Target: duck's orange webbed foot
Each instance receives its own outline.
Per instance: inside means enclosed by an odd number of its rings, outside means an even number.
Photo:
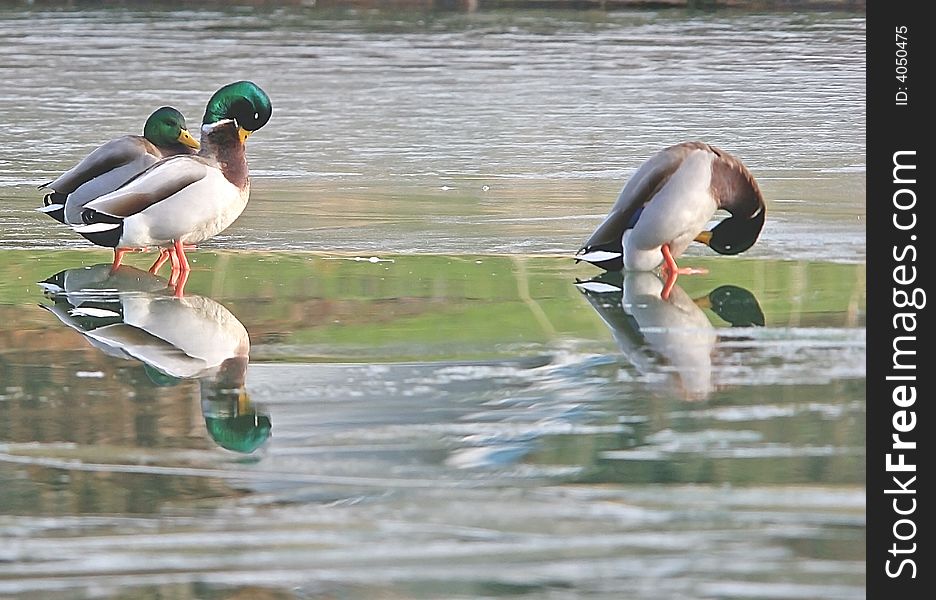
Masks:
[[[118,248],[114,247],[114,259],[112,263],[111,270],[112,274],[114,272],[121,266],[124,255],[128,253],[141,252],[147,251],[145,248]]]
[[[175,287],[174,296],[179,298],[183,297],[183,290],[191,269],[186,257],[185,252],[186,246],[177,240],[171,248],[167,250],[171,260],[172,271],[170,276],[169,285]],[[188,248],[193,248],[193,246],[188,246]]]
[[[672,254],[668,244],[664,244],[661,249],[664,259],[663,271],[669,271],[678,275],[699,274],[707,274],[709,269],[688,267],[684,268],[679,268]]]
[[[174,247],[162,248],[160,250],[160,255],[149,269],[149,274],[156,274],[161,267],[171,258],[173,259],[172,266],[173,270],[179,270],[179,264],[175,254],[175,247]],[[184,250],[191,250],[197,247],[193,245],[183,245]]]
[[[156,274],[158,271],[167,260],[169,260],[171,249],[165,248],[160,248],[160,255],[149,269],[148,272],[151,274]]]

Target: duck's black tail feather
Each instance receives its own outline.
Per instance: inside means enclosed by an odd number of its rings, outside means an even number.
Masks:
[[[67,194],[53,191],[45,195],[43,199],[43,206],[35,210],[46,214],[62,224],[66,224],[64,212]]]

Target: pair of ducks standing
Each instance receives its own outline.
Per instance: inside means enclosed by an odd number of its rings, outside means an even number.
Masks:
[[[222,87],[209,99],[203,120],[200,144],[188,133],[183,115],[168,106],[154,112],[146,122],[143,136],[124,136],[99,147],[73,168],[43,187],[51,189],[39,210],[68,225],[95,244],[115,248],[114,269],[119,266],[125,252],[157,246],[161,254],[149,271],[153,273],[171,259],[173,283],[180,291],[190,270],[184,250],[212,237],[230,226],[246,207],[249,194],[249,175],[245,149],[246,136],[267,124],[273,109],[268,95],[252,81],[240,81]],[[764,199],[752,174],[739,159],[718,148],[702,142],[684,142],[661,150],[640,166],[624,187],[610,213],[575,256],[607,270],[651,271],[661,266],[671,279],[692,269],[679,269],[675,261],[694,240],[705,244],[721,254],[737,254],[751,247],[759,235],[765,220]],[[709,231],[704,227],[720,208],[731,214]]]
[[[154,273],[169,259],[173,265],[171,283],[180,295],[189,271],[185,250],[219,233],[231,225],[246,207],[250,184],[245,145],[247,137],[267,123],[272,113],[272,104],[267,94],[252,81],[238,81],[220,88],[207,103],[202,125],[200,144],[188,133],[184,117],[174,108],[162,107],[147,119],[143,136],[123,136],[100,146],[74,167],[53,181],[39,187],[51,189],[39,210],[68,225],[94,244],[114,248],[115,256],[112,269],[116,270],[126,252],[151,247],[160,248],[160,256],[149,270]]]

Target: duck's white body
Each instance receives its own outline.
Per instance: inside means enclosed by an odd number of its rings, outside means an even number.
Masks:
[[[247,204],[249,193],[249,186],[239,189],[227,182],[219,170],[209,169],[203,179],[126,221],[119,245],[125,247],[167,246],[174,240],[193,245],[209,239],[228,228],[243,212]]]
[[[703,399],[714,390],[712,370],[712,355],[717,338],[717,333],[703,310],[677,285],[672,288],[666,300],[661,297],[665,284],[655,273],[635,271],[623,274],[620,287],[615,292],[611,285],[586,282],[578,284],[612,333],[620,349],[641,373],[668,372],[685,399]]]
[[[166,159],[118,190],[89,202],[85,208],[115,216],[120,215],[122,206],[128,206],[136,198],[145,198],[173,185],[185,185],[178,190],[124,218],[122,231],[117,243],[118,247],[170,246],[176,239],[185,244],[196,244],[211,238],[229,227],[240,215],[246,207],[249,195],[249,181],[241,188],[227,180],[217,163],[197,156],[187,157],[181,156]]]
[[[240,215],[247,205],[250,188],[247,163],[243,143],[237,139],[237,129],[234,121],[227,120],[203,126],[201,151],[196,155],[175,156],[160,160],[121,187],[86,204],[83,213],[84,219],[92,223],[75,228],[82,233],[106,236],[106,241],[91,240],[120,248],[151,247],[170,247],[176,244],[192,245],[207,240],[229,227]]]
[[[686,155],[652,197],[652,201],[645,204],[636,226],[625,231],[622,237],[623,261],[625,270],[650,271],[659,266],[663,260],[661,245],[667,242],[674,257],[680,256],[710,220],[719,207],[711,192],[712,165],[715,155],[705,150],[693,150]],[[632,189],[625,188],[622,194],[624,202],[630,204],[639,200],[632,194]],[[656,162],[648,161],[643,168],[651,171],[659,167]]]

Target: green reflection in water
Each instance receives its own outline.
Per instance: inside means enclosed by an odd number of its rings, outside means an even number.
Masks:
[[[600,312],[620,308],[614,299],[596,308],[574,282],[598,273],[565,257],[384,255],[376,262],[347,255],[198,251],[184,299],[239,321],[250,337],[249,367],[236,361],[205,379],[110,356],[36,304],[49,302],[37,283],[61,271],[108,262],[108,252],[0,251],[0,526],[30,533],[17,541],[51,574],[97,573],[103,551],[121,573],[178,573],[176,563],[154,562],[153,545],[136,547],[147,538],[168,554],[208,556],[226,569],[238,552],[268,557],[258,570],[306,572],[309,563],[333,560],[354,580],[366,552],[378,567],[397,569],[398,541],[430,534],[451,549],[414,563],[461,561],[465,533],[483,532],[471,543],[484,573],[503,563],[565,556],[571,533],[579,552],[602,559],[611,552],[642,566],[649,550],[691,565],[712,554],[735,565],[749,555],[751,568],[772,563],[761,556],[788,556],[795,564],[767,569],[816,582],[797,565],[801,557],[829,562],[843,581],[859,580],[863,556],[864,382],[855,366],[838,373],[839,359],[863,363],[862,329],[865,317],[864,269],[861,265],[698,258],[686,262],[710,269],[709,275],[680,277],[673,295],[714,327],[722,374],[741,369],[733,382],[700,401],[687,401],[662,379],[673,372],[652,361],[644,372],[622,348],[618,321]],[[205,426],[233,414],[245,385],[272,423],[271,451],[244,456],[222,451]],[[629,334],[651,350],[653,329],[642,322]],[[146,298],[169,298],[164,282],[150,279]],[[742,304],[732,310],[715,307],[726,287]],[[154,256],[130,256],[128,262],[144,268]],[[74,566],[90,547],[96,559]],[[211,597],[202,589],[183,597]],[[654,308],[652,293],[640,304]]]
[[[368,262],[369,257],[340,256],[311,253],[218,252],[203,250],[193,253],[196,261],[185,291],[220,301],[246,325],[254,346],[260,345],[279,360],[402,360],[487,358],[524,353],[524,344],[541,344],[560,339],[607,339],[607,330],[572,283],[598,275],[595,269],[564,258],[511,256],[441,256],[425,255],[381,256],[379,262]],[[863,327],[865,294],[864,265],[692,257],[692,265],[710,269],[710,274],[679,277],[678,284],[692,298],[703,296],[722,285],[730,284],[750,291],[759,302],[767,327]],[[44,252],[8,251],[0,253],[0,311],[9,311],[0,332],[48,323],[33,307],[41,292],[35,283],[63,269],[106,262],[107,253],[87,251]],[[730,326],[710,308],[705,309],[714,327]],[[128,262],[145,268],[153,257],[131,256]]]
[[[377,386],[378,396],[361,404],[362,415],[375,409],[392,411],[394,420],[419,422],[424,416],[409,403],[403,375],[368,373],[368,364],[406,365],[429,382],[427,399],[447,424],[462,411],[473,411],[476,398],[536,404],[563,404],[562,388],[574,388],[578,399],[599,404],[602,410],[572,417],[615,429],[619,418],[639,417],[618,433],[545,434],[500,454],[532,464],[586,467],[585,481],[758,481],[760,463],[783,465],[771,472],[782,481],[854,482],[863,458],[848,452],[863,445],[862,428],[855,420],[864,394],[854,365],[842,375],[823,372],[826,362],[809,363],[828,347],[850,361],[861,357],[855,341],[839,332],[864,326],[865,293],[862,265],[692,258],[693,265],[710,268],[709,275],[680,277],[674,292],[714,327],[705,339],[728,338],[716,369],[749,369],[744,383],[722,386],[710,404],[685,403],[686,399],[707,399],[711,393],[712,362],[682,366],[652,341],[652,330],[674,322],[639,323],[636,329],[623,332],[584,297],[573,282],[596,271],[561,257],[388,255],[372,262],[368,256],[200,251],[184,299],[238,322],[250,337],[249,359],[268,384],[285,375],[296,378],[295,389],[266,391],[271,417],[243,402],[247,354],[231,364],[238,377],[226,378],[224,367],[205,378],[149,362],[113,360],[35,305],[44,299],[37,283],[67,268],[87,273],[109,257],[104,252],[0,252],[0,373],[4,382],[0,442],[80,443],[64,455],[108,462],[114,453],[143,460],[150,448],[160,451],[159,462],[175,462],[171,449],[208,448],[204,427],[220,447],[251,452],[264,441],[276,419],[274,406],[298,394],[312,413],[336,399],[355,409],[355,389],[342,386],[339,371],[327,371],[330,363],[357,365]],[[535,360],[510,366],[507,374],[481,377],[463,391],[451,392],[436,371],[456,362],[486,361],[497,366],[515,358]],[[712,298],[728,286],[747,299],[739,323],[753,320],[764,333],[753,341],[730,326],[739,318],[712,307]],[[740,430],[740,448],[717,449],[722,440],[684,440],[686,432]],[[638,369],[622,369],[622,334],[638,341],[626,354]],[[156,298],[170,300],[165,284],[154,278],[146,283]],[[567,370],[551,358],[571,348],[575,359]],[[829,330],[809,337],[803,347],[789,331]],[[701,370],[702,388],[685,373]],[[302,371],[280,371],[290,363],[303,363]],[[537,365],[553,368],[552,375],[534,374]],[[131,256],[130,262],[146,265],[152,257]],[[474,455],[467,451],[460,465],[475,464]],[[826,413],[850,415],[848,419],[830,419]],[[831,354],[827,366],[836,368],[837,355]],[[783,460],[784,452],[794,452],[797,460]],[[751,351],[758,341],[767,352]]]

